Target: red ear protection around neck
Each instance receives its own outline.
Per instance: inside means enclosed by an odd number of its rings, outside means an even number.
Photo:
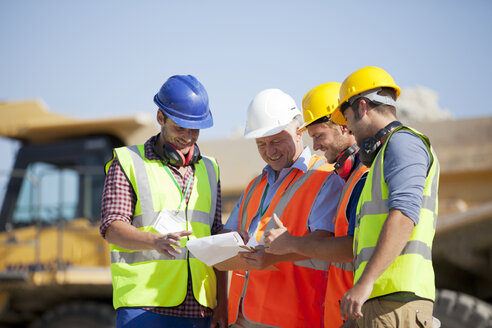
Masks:
[[[355,163],[355,155],[359,148],[356,143],[341,153],[338,158],[334,166],[337,174],[341,177],[346,180],[350,175]]]
[[[191,161],[194,154],[195,144],[193,144],[184,158],[184,162],[183,164],[184,166],[189,165]],[[177,151],[181,153],[179,150]]]
[[[198,146],[195,144],[190,147],[189,152],[185,155],[173,145],[169,143],[165,143],[163,151],[163,161],[167,164],[174,165],[172,166],[178,167],[190,165],[197,163],[201,158],[200,152]]]

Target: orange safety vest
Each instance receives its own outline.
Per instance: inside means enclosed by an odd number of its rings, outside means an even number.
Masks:
[[[329,269],[327,286],[325,300],[324,323],[324,328],[339,328],[343,323],[340,312],[339,305],[344,295],[353,285],[354,276],[353,273],[353,262],[338,263],[332,262]],[[334,236],[346,236],[349,225],[349,221],[346,214],[350,198],[357,183],[369,170],[369,168],[360,163],[352,173],[343,188],[337,208],[337,213],[334,219],[335,223],[335,227]]]
[[[323,303],[327,277],[328,262],[312,260],[286,262],[275,264],[279,271],[233,271],[229,296],[229,323],[236,322],[241,303],[241,311],[246,319],[252,322],[279,327],[321,327],[323,318]],[[270,219],[273,213],[277,214],[290,233],[296,236],[302,236],[308,233],[308,218],[311,208],[322,185],[333,169],[332,165],[327,164],[323,157],[313,156],[310,161],[307,173],[294,168],[283,181],[259,223],[256,238],[259,242],[263,238],[264,231],[274,227],[275,223]],[[243,197],[239,212],[239,227],[247,231],[252,219],[258,212],[262,196],[267,184],[266,175],[260,175],[249,184]]]

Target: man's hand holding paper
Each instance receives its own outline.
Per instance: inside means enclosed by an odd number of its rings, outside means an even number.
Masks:
[[[244,244],[243,240],[238,232],[235,231],[226,233],[209,236],[187,241],[187,249],[197,258],[206,264],[212,266],[220,262],[222,262],[237,255],[241,251],[250,251],[253,249]]]

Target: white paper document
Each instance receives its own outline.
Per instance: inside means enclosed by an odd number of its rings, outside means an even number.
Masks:
[[[159,214],[153,225],[154,229],[158,232],[162,234],[166,234],[171,233],[178,232],[186,230],[186,221],[177,217],[170,212],[163,210]]]
[[[240,235],[235,231],[227,233],[220,234],[189,240],[186,246],[191,253],[197,258],[209,266],[219,263],[237,255],[241,251],[252,251],[251,247],[245,245]]]

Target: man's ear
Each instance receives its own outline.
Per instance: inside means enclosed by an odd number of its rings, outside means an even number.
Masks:
[[[342,134],[342,135],[349,134],[350,132],[350,130],[349,130],[347,125],[338,125],[340,130]]]
[[[367,115],[367,113],[371,108],[367,100],[363,98],[359,101],[359,105],[357,107],[358,112],[359,110],[360,117]]]
[[[165,122],[164,116],[161,110],[159,109],[157,109],[157,112],[156,117],[157,121],[160,126],[163,126]]]
[[[362,110],[360,114],[363,115],[367,115],[367,113],[371,108],[368,101],[366,99],[362,98],[361,102],[361,106],[358,107]]]

